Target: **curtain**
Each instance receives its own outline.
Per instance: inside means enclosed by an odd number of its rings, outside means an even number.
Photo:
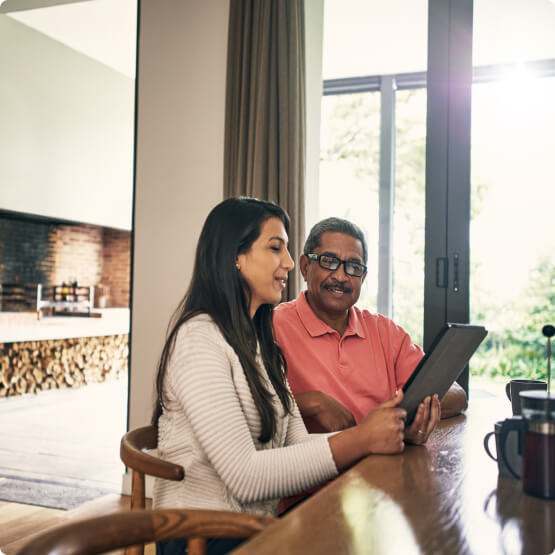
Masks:
[[[304,243],[305,117],[305,71],[304,0],[230,0],[230,10],[227,65],[224,170],[224,196],[251,196],[275,202],[287,211],[291,219],[289,247],[296,266],[290,276],[284,299],[295,298],[301,287],[298,259]]]

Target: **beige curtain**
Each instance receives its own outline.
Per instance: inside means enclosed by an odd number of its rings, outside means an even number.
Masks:
[[[304,0],[230,0],[230,9],[227,73],[225,147],[224,162],[224,197],[244,195],[274,201],[288,212],[292,223],[289,240],[290,250],[296,264],[295,270],[291,273],[286,293],[287,299],[295,298],[302,285],[297,265],[304,241],[305,118],[305,75]]]

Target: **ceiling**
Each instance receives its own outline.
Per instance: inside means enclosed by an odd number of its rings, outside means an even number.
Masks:
[[[129,77],[135,78],[137,0],[7,0],[0,2],[0,13],[20,22]]]
[[[0,0],[0,13],[4,13],[16,11],[20,11],[45,7],[62,4],[66,4],[76,2],[85,1],[87,0]]]

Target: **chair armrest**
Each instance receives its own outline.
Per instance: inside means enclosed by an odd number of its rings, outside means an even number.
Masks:
[[[38,536],[19,551],[18,555],[52,555],[56,554],[77,555],[102,553],[124,547],[160,541],[191,537],[204,538],[215,537],[248,538],[261,531],[278,519],[259,515],[221,511],[180,509],[158,509],[141,511],[125,511],[90,519],[74,522],[57,527]]]
[[[142,473],[173,481],[181,481],[184,477],[184,471],[183,467],[177,464],[162,460],[146,453],[141,449],[154,449],[157,445],[157,430],[152,426],[147,426],[130,431],[125,434],[122,439],[120,445],[120,456],[122,461],[129,467]]]

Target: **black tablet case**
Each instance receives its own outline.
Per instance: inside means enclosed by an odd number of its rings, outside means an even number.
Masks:
[[[454,323],[446,323],[434,340],[430,348],[413,372],[411,376],[403,387],[404,397],[399,406],[407,410],[407,419],[406,424],[410,425],[420,404],[426,396],[437,393],[441,400],[459,376],[475,351],[487,334],[487,330],[482,326]]]

